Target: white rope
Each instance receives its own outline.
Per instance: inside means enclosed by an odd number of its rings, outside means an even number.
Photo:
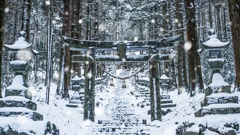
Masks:
[[[92,60],[103,70],[110,76],[116,79],[119,79],[124,80],[136,75],[137,74],[146,67],[153,58],[157,56],[157,54],[155,54],[151,56],[147,62],[147,63],[144,64],[140,69],[133,73],[127,76],[119,76],[109,73],[111,72],[106,71],[106,69],[100,65],[102,64],[98,62],[94,59],[94,58],[89,55],[86,55],[86,57],[90,58]]]

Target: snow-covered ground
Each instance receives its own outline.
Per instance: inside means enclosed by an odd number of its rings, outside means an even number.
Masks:
[[[127,87],[123,90],[119,90],[122,85],[122,81],[114,79],[115,86],[106,85],[98,86],[96,90],[96,102],[99,101],[100,103],[98,108],[97,106],[95,110],[96,116],[96,122],[94,123],[87,121],[83,121],[83,109],[81,106],[77,108],[72,108],[65,106],[70,101],[61,99],[55,95],[56,88],[56,84],[51,84],[50,99],[50,103],[48,106],[45,102],[45,98],[46,86],[39,86],[35,88],[30,88],[33,93],[33,101],[37,103],[37,112],[43,115],[44,121],[37,122],[21,117],[13,118],[15,117],[7,118],[0,117],[0,127],[4,127],[8,128],[9,124],[14,130],[23,131],[27,131],[32,130],[37,131],[37,134],[41,135],[45,129],[44,128],[47,120],[55,124],[60,131],[60,135],[80,135],[91,134],[90,129],[85,127],[96,125],[98,120],[108,119],[112,119],[114,117],[110,108],[116,107],[116,105],[112,99],[119,97],[125,97],[125,99],[133,109],[136,116],[140,119],[146,119],[150,129],[151,135],[157,135],[161,134],[168,135],[175,135],[177,127],[184,122],[191,121],[195,118],[194,113],[200,109],[200,102],[204,99],[204,94],[200,93],[196,93],[195,97],[190,97],[188,93],[184,91],[179,96],[177,90],[168,92],[176,106],[171,112],[164,116],[163,117],[163,122],[157,121],[150,122],[150,117],[147,113],[150,107],[141,108],[136,105],[139,101],[134,95],[128,94],[136,89],[136,86],[131,79],[126,81]],[[216,124],[216,127],[219,123],[215,119],[222,116],[216,116],[214,117],[206,117],[197,119],[201,122]],[[236,114],[234,117],[226,115],[222,121],[233,119],[233,121],[236,121],[235,117],[240,115]],[[240,93],[233,93],[239,96],[240,98]],[[70,95],[72,95],[74,91],[70,91]],[[100,98],[105,99],[100,101]]]

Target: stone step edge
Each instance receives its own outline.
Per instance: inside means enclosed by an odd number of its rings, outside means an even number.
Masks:
[[[30,116],[29,118],[35,121],[42,121],[43,119],[43,115],[40,114],[32,110],[26,108],[18,107],[2,107],[4,108],[0,108],[0,116],[5,117],[14,116],[18,115],[25,116],[27,115]]]

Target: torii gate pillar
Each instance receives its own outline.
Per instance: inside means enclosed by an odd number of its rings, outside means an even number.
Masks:
[[[84,111],[84,120],[90,120],[94,122],[96,120],[94,119],[95,115],[94,113],[95,107],[95,94],[94,90],[95,86],[96,66],[95,62],[93,60],[95,55],[95,49],[93,48],[88,48],[87,53],[85,53],[93,58],[93,59],[86,57],[85,70],[84,69],[85,81],[85,88]]]
[[[155,56],[150,63],[149,73],[150,75],[150,94],[151,106],[150,110],[151,114],[151,121],[157,120],[162,121],[162,117],[161,104],[160,87],[159,81],[160,81],[159,75],[158,56]],[[157,52],[152,52],[153,54],[157,54]],[[152,51],[154,51],[153,48]]]

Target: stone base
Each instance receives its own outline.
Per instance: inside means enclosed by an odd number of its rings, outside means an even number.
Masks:
[[[224,127],[224,132],[218,127],[212,127],[213,125],[206,124],[202,125],[203,124],[197,125],[196,125],[193,123],[184,123],[177,128],[176,133],[178,135],[206,135],[204,134],[211,135],[209,134],[214,135],[236,135],[236,131],[240,130],[239,129],[239,123],[235,123],[227,122],[223,125]]]
[[[5,117],[11,117],[24,116],[31,119],[35,121],[42,121],[43,119],[43,115],[42,115],[38,113],[33,111],[26,108],[18,107],[3,107],[5,108],[0,108],[0,116]]]
[[[224,86],[214,87],[215,88],[208,86],[205,90],[205,96],[208,96],[212,94],[213,93],[231,93],[231,90],[229,84],[228,86]]]
[[[202,104],[202,106],[205,106],[213,104],[219,104],[234,103],[238,103],[238,96],[234,96],[228,93],[216,93],[212,94],[206,97],[205,98]]]
[[[240,106],[239,104],[235,104],[231,103],[232,104],[215,104],[203,107],[201,108],[203,109],[201,109],[195,113],[195,116],[198,117],[202,117],[206,115],[222,114],[236,114],[240,113]]]
[[[23,97],[17,96],[7,96],[9,97],[1,98],[0,101],[0,108],[3,107],[23,107],[27,108],[31,110],[36,110],[37,108],[36,102],[35,104],[33,101],[32,101]]]
[[[22,89],[24,90],[10,89],[6,89],[5,93],[5,97],[10,96],[21,96],[31,100],[32,98],[32,92],[30,90]]]

